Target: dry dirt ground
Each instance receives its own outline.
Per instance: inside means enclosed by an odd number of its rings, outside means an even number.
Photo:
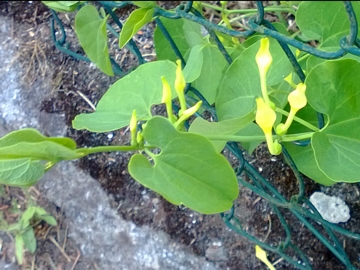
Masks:
[[[102,153],[86,157],[78,161],[77,165],[97,180],[112,200],[113,206],[121,217],[134,223],[138,226],[148,225],[154,230],[164,231],[174,240],[186,246],[193,253],[215,263],[217,269],[266,269],[255,257],[254,246],[248,240],[236,234],[225,226],[219,215],[202,215],[185,208],[172,205],[157,194],[145,188],[133,180],[127,172],[127,164],[131,154]],[[14,61],[20,61],[28,68],[23,80],[23,84],[31,84],[48,74],[52,74],[52,86],[51,93],[44,96],[40,110],[53,114],[64,114],[67,122],[67,135],[77,141],[78,147],[128,143],[128,135],[124,129],[114,132],[100,134],[75,130],[71,126],[71,121],[77,114],[92,110],[86,97],[95,105],[111,84],[120,77],[108,77],[86,63],[75,59],[57,50],[51,39],[50,26],[50,11],[40,2],[10,2],[0,2],[0,14],[12,19],[12,30],[8,33],[22,45],[18,49],[19,57]],[[25,208],[30,197],[38,204],[46,208],[48,212],[55,216],[59,224],[56,228],[51,228],[41,223],[37,229],[38,248],[34,256],[27,253],[26,265],[33,269],[97,269],[96,264],[88,260],[82,261],[79,246],[76,239],[66,238],[67,224],[61,209],[46,201],[35,187],[26,194],[18,188],[3,188],[0,205],[5,220],[12,224],[20,215],[14,210]],[[249,190],[241,187],[241,195],[236,203],[236,214],[242,221],[245,228],[256,237],[269,243],[277,244],[285,235],[278,220],[267,203]],[[280,156],[273,160],[264,147],[258,147],[249,159],[256,168],[288,199],[297,192],[296,178]],[[285,217],[293,224],[293,240],[308,256],[312,262],[314,269],[346,269],[343,265],[308,231],[289,214],[284,210]],[[352,218],[344,227],[359,232],[360,210],[359,196],[348,195],[358,192],[358,186],[337,185],[337,188],[326,189],[327,193],[337,195],[345,199],[350,207]],[[155,25],[151,23],[137,34],[136,41],[143,54],[148,54],[146,61],[154,60],[152,35]],[[134,56],[126,50],[120,51],[114,37],[111,43],[111,53],[125,71],[137,66],[137,62]],[[71,50],[83,54],[73,31],[74,15],[59,14],[66,29]],[[341,238],[354,265],[360,268],[359,259],[359,243],[349,239]],[[4,260],[10,260],[13,253],[12,236],[7,233],[8,241],[4,242],[0,255]],[[306,193],[307,197],[322,188],[305,177]],[[282,260],[276,265],[277,269],[294,269]],[[270,253],[268,258],[273,262],[280,258]],[[68,258],[62,254],[64,250]],[[226,155],[232,160],[231,154]]]

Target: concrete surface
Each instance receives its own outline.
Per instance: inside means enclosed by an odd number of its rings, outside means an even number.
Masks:
[[[169,239],[168,235],[161,232],[152,231],[147,227],[137,227],[133,223],[122,220],[110,206],[109,199],[97,181],[79,169],[71,162],[62,162],[49,171],[40,181],[38,188],[47,199],[61,208],[69,222],[69,234],[80,246],[82,253],[82,259],[90,258],[96,261],[100,269],[216,269],[213,265],[202,258],[189,253],[183,247]],[[7,132],[26,127],[38,128],[42,133],[51,136],[61,136],[65,134],[66,128],[63,115],[40,112],[40,104],[43,97],[51,91],[51,76],[40,82],[36,81],[32,86],[22,87],[20,83],[24,69],[16,59],[18,44],[9,38],[10,21],[4,17],[0,17],[0,86],[0,136],[4,136]],[[0,261],[0,269],[17,269],[12,265],[7,265]]]

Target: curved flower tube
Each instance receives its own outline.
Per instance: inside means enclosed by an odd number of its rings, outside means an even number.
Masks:
[[[294,118],[297,111],[306,106],[307,102],[307,99],[305,94],[306,86],[304,83],[299,83],[294,91],[291,92],[288,96],[288,101],[290,105],[290,112],[285,123],[286,124],[279,124],[276,128],[276,133],[279,135],[285,135],[290,126]]]
[[[273,141],[272,133],[272,129],[274,124],[276,120],[276,114],[274,110],[267,104],[266,104],[262,98],[256,98],[257,109],[256,114],[255,120],[256,122],[263,131],[264,132],[269,151],[272,155],[278,155],[281,153],[282,149],[281,145],[279,144],[277,140]]]

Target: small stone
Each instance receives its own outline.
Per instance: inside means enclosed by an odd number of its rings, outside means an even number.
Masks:
[[[208,260],[213,261],[218,261],[227,260],[227,257],[226,257],[224,248],[221,246],[215,245],[211,245],[210,248],[209,246],[205,252],[205,255]]]
[[[310,197],[310,201],[318,211],[324,219],[332,223],[347,222],[350,218],[350,213],[349,208],[343,200],[338,197],[333,196],[329,196],[321,192],[314,192]]]

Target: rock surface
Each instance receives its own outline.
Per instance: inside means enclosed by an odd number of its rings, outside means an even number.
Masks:
[[[45,174],[38,185],[39,191],[51,202],[61,208],[69,222],[69,234],[80,246],[83,259],[88,258],[95,260],[100,269],[216,269],[211,263],[200,257],[195,256],[189,252],[182,246],[172,240],[163,232],[152,231],[148,226],[138,227],[131,222],[125,221],[117,215],[116,210],[111,208],[109,199],[97,181],[82,171],[70,162],[62,162]],[[36,128],[48,136],[63,136],[66,130],[63,115],[55,114],[48,114],[39,110],[41,101],[51,88],[51,82],[50,77],[26,87],[21,85],[21,75],[24,69],[16,60],[16,52],[18,45],[9,37],[10,21],[6,18],[0,16],[0,60],[2,64],[0,68],[0,137],[13,130],[28,127]],[[7,264],[0,262],[1,269],[16,269],[14,264]]]
[[[350,218],[350,212],[349,208],[341,198],[334,196],[329,196],[321,192],[315,192],[310,196],[310,201],[315,207],[324,219],[330,222],[334,223],[347,222]]]

